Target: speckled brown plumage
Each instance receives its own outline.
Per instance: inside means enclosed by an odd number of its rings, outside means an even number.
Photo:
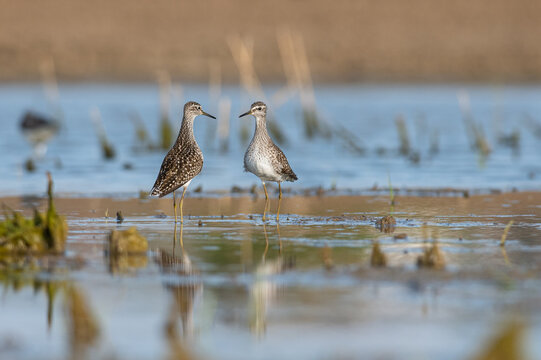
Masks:
[[[200,105],[194,102],[187,102],[184,108],[184,115],[180,131],[176,141],[165,157],[162,164],[157,178],[150,194],[154,196],[162,197],[176,190],[190,181],[201,172],[203,165],[203,155],[195,139],[193,131],[193,123],[196,116],[202,114],[208,115],[202,112]]]
[[[273,149],[272,153],[274,157],[274,161],[273,162],[278,169],[278,172],[281,173],[285,181],[289,181],[292,182],[298,180],[297,176],[292,169],[286,157],[280,148],[272,142]]]

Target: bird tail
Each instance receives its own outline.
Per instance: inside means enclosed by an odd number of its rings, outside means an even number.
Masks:
[[[151,190],[149,194],[150,196],[154,196],[161,197],[162,195],[161,191],[155,186],[151,189]]]
[[[298,180],[298,178],[296,174],[295,174],[292,170],[291,173],[287,174],[287,176],[286,181],[293,182],[297,180]]]

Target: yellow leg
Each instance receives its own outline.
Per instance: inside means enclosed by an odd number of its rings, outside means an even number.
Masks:
[[[282,197],[281,183],[279,182],[278,181],[279,189],[279,198],[277,212],[276,217],[276,221],[279,222],[279,218],[280,208]]]
[[[183,224],[181,221],[180,232],[180,243],[182,252],[184,252],[183,243]]]
[[[278,237],[279,243],[279,253],[281,256],[282,252],[282,243],[280,233],[279,223],[277,222],[276,224]]]
[[[265,206],[262,220],[265,221],[266,219],[266,214],[269,201],[269,198],[265,183],[266,182],[262,182],[263,188],[264,188],[265,196]]]
[[[180,203],[180,208],[181,220],[181,224],[183,224],[183,201],[187,188],[187,186],[185,186],[183,191]]]
[[[174,227],[174,233],[173,250],[173,256],[175,256],[175,251],[177,239],[177,225],[175,222]]]
[[[262,257],[262,261],[265,262],[266,255],[268,251],[269,246],[268,237],[266,230],[265,223],[263,223],[264,234],[266,243],[265,249]]]
[[[177,222],[177,213],[176,200],[175,193],[173,190],[173,205],[174,211],[175,225]]]

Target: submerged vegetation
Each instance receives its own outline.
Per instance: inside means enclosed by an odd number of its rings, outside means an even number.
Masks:
[[[511,220],[506,226],[502,235],[500,242],[500,246],[505,246],[505,244],[507,237],[509,231],[514,222],[514,220]]]
[[[99,109],[94,108],[91,113],[92,120],[94,124],[95,128],[97,134],[101,149],[103,158],[107,160],[115,159],[116,153],[115,148],[108,138],[104,127]]]
[[[88,304],[86,296],[78,289],[74,286],[70,286],[65,292],[65,297],[67,312],[69,323],[69,331],[71,351],[71,355],[73,359],[78,359],[85,358],[85,354],[92,346],[96,345],[100,334],[100,330],[96,319]]]
[[[372,245],[372,252],[371,254],[370,263],[372,267],[385,267],[387,264],[387,260],[385,255],[381,249],[381,248],[378,241],[374,241]]]
[[[440,249],[437,241],[434,241],[430,247],[424,247],[423,254],[418,256],[417,261],[417,266],[420,268],[428,268],[435,269],[439,270],[445,268],[445,259],[443,253]]]
[[[33,218],[27,218],[18,212],[5,210],[5,219],[0,224],[0,253],[27,252],[54,252],[58,253],[64,251],[65,243],[67,237],[68,227],[66,220],[56,212],[53,196],[53,182],[50,174],[48,174],[48,186],[47,190],[48,200],[48,208],[45,213],[39,212],[36,208]]]
[[[476,360],[522,360],[527,359],[524,353],[522,341],[524,341],[525,331],[525,326],[519,321],[513,320],[503,325],[499,331],[488,343],[486,347],[477,356],[472,359]]]

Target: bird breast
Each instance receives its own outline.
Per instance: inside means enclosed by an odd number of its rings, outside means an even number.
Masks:
[[[245,169],[250,172],[254,174],[263,180],[272,181],[281,181],[281,177],[274,168],[271,160],[266,154],[262,152],[257,149],[250,149],[245,153],[244,163]]]

